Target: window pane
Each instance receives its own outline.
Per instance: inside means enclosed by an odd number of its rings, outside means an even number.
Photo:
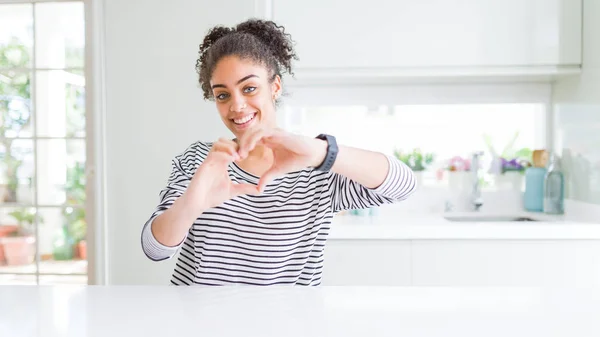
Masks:
[[[33,141],[21,139],[0,138],[0,203],[9,204],[14,203],[28,205],[33,203],[33,192],[34,185],[33,180],[34,170]]]
[[[0,71],[0,137],[31,137],[33,120],[32,117],[32,107],[30,89],[30,74],[19,71],[6,71]]]
[[[0,5],[0,68],[27,68],[31,67],[33,36],[32,4],[26,4],[6,5]]]
[[[494,151],[501,155],[510,156],[512,151],[525,147],[543,146],[545,124],[541,123],[544,119],[544,106],[540,104],[496,104],[492,105],[455,105],[433,106],[429,105],[411,106],[395,106],[394,111],[394,117],[391,121],[397,131],[392,139],[394,146],[406,149],[419,148],[428,149],[435,152],[442,159],[447,159],[457,155],[466,156],[475,151]],[[486,143],[486,137],[491,141],[491,148]],[[509,145],[517,134],[512,146]]]
[[[41,208],[39,211],[41,223],[39,233],[40,243],[39,247],[40,253],[40,273],[63,274],[86,274],[87,270],[87,263],[86,234],[87,228],[85,220],[85,207],[58,207],[56,208]]]
[[[407,105],[371,107],[367,106],[327,106],[306,108],[302,107],[287,107],[284,114],[285,128],[311,137],[324,132],[336,135],[339,143],[378,151],[391,155],[398,153],[412,153],[416,148],[424,154],[431,154],[434,159],[427,167],[426,173],[430,179],[437,179],[436,170],[446,169],[451,158],[458,157],[469,159],[474,151],[484,151],[487,155],[483,158],[484,170],[488,171],[493,152],[510,159],[527,151],[519,152],[523,149],[543,148],[545,144],[545,108],[543,104],[439,104],[435,105]]]
[[[83,2],[64,2],[60,3],[40,3],[35,5],[36,43],[36,66],[42,68],[64,68],[83,67],[84,63],[84,41],[85,37],[84,22],[84,9]]]
[[[85,142],[82,140],[74,140],[55,139],[51,140],[37,140],[38,169],[37,173],[38,199],[39,204],[44,205],[61,205],[66,203],[71,204],[83,205],[85,201]]]
[[[35,273],[35,263],[36,247],[35,232],[36,214],[34,208],[26,207],[15,208],[5,208],[0,210],[0,273]]]
[[[36,111],[38,135],[44,137],[85,137],[85,79],[81,71],[68,71],[58,70],[56,71],[40,71],[36,73]]]

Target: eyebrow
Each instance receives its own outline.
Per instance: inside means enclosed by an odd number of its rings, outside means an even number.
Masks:
[[[253,74],[249,75],[248,75],[237,81],[237,84],[239,84],[247,80],[247,79],[255,77],[258,78],[258,76]],[[220,87],[222,88],[226,88],[227,87],[223,84],[215,84],[210,87],[213,89]]]

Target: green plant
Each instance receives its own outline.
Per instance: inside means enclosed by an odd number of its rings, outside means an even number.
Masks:
[[[85,210],[82,208],[78,208],[68,207],[64,209],[63,213],[67,226],[66,224],[67,235],[73,239],[77,243],[83,240],[85,240],[87,232],[87,228],[85,220]]]
[[[65,186],[67,204],[80,206],[84,204],[86,199],[85,188],[85,164],[81,162],[77,162],[67,170],[67,180]],[[66,231],[66,235],[73,239],[76,243],[85,239],[87,230],[85,219],[85,209],[81,207],[69,207],[71,206],[63,208],[62,214],[67,226]]]
[[[10,69],[23,68],[27,67],[30,57],[27,47],[16,38],[12,38],[8,43],[0,46],[0,68],[9,69],[0,75],[0,159],[5,170],[5,178],[8,192],[3,201],[8,202],[16,202],[17,194],[17,188],[19,183],[18,176],[18,170],[22,164],[22,160],[18,159],[13,152],[14,151],[13,144],[14,138],[19,132],[27,127],[31,123],[30,104],[30,80],[27,75]]]
[[[9,213],[9,215],[15,219],[18,223],[18,230],[12,233],[13,236],[26,236],[34,234],[34,225],[36,214],[35,210],[31,208],[20,208]],[[43,218],[40,216],[38,216],[38,223],[43,223]]]
[[[408,166],[414,171],[422,171],[426,170],[428,166],[432,164],[434,160],[434,153],[423,153],[420,149],[416,148],[409,152],[403,152],[400,150],[395,150],[394,153],[395,157],[404,163]]]
[[[522,148],[515,148],[514,145],[519,136],[519,131],[516,131],[510,140],[505,146],[502,150],[502,152],[498,153],[493,146],[491,136],[484,134],[484,140],[489,150],[493,157],[498,158],[502,158],[508,161],[515,160],[521,162],[525,161],[531,163],[532,161],[532,155],[533,151],[529,148],[526,147]]]
[[[516,131],[508,143],[506,144],[501,153],[498,153],[493,146],[491,138],[488,134],[484,135],[484,140],[488,149],[493,156],[492,167],[491,171],[495,172],[497,174],[504,174],[508,172],[519,172],[523,174],[525,172],[526,168],[531,166],[533,161],[532,157],[533,151],[529,148],[525,147],[516,149],[514,145],[519,136],[519,131]]]

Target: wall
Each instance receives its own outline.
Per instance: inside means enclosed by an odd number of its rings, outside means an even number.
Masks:
[[[222,125],[213,104],[202,100],[202,94],[198,86],[194,67],[197,56],[197,48],[207,29],[216,24],[232,25],[254,15],[260,10],[265,10],[267,1],[231,0],[222,1],[190,0],[104,0],[104,67],[104,128],[105,204],[102,208],[106,225],[106,265],[109,284],[168,284],[175,260],[157,263],[147,259],[140,248],[140,230],[158,202],[158,193],[167,181],[172,157],[196,140],[213,140],[228,133]]]
[[[555,148],[557,153],[562,156],[564,169],[568,178],[567,197],[573,201],[583,202],[600,205],[600,38],[600,1],[594,0],[583,0],[583,64],[581,76],[558,81],[554,86],[555,130]]]
[[[109,284],[168,284],[174,264],[174,260],[158,263],[152,262],[143,254],[140,244],[140,230],[158,202],[158,193],[166,182],[170,169],[170,159],[196,140],[212,140],[227,134],[219,118],[213,103],[204,102],[196,80],[195,65],[198,46],[209,27],[218,24],[232,25],[254,14],[254,1],[158,0],[106,0],[104,4],[105,34],[105,70],[106,196],[105,214],[107,226],[108,280]]]

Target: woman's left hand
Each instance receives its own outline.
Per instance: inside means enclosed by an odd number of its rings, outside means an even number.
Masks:
[[[280,129],[261,129],[243,136],[239,141],[239,148],[238,152],[241,159],[245,159],[252,150],[258,145],[265,145],[273,151],[273,164],[270,169],[261,176],[259,183],[259,191],[263,192],[267,184],[277,177],[287,173],[300,170],[309,167],[316,167],[320,165],[325,157],[327,149],[327,144],[325,141],[315,138],[292,134]]]

